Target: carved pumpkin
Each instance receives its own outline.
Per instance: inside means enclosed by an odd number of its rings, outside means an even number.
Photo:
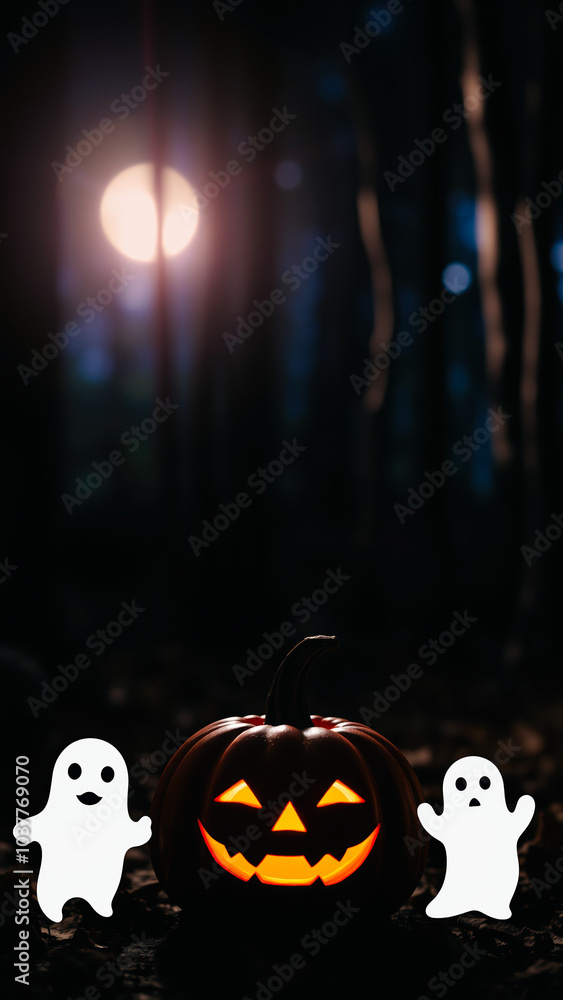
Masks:
[[[305,679],[312,662],[324,652],[338,648],[335,637],[320,636],[304,639],[287,655],[275,675],[264,716],[232,717],[215,722],[190,737],[169,761],[156,790],[151,811],[153,830],[151,854],[157,877],[173,901],[186,906],[196,889],[206,884],[202,869],[225,890],[263,892],[268,884],[278,893],[327,893],[345,879],[349,891],[369,896],[380,913],[391,913],[409,897],[420,879],[427,853],[426,845],[412,847],[419,830],[416,806],[423,800],[419,783],[409,763],[394,745],[365,725],[336,718],[309,717],[304,698]]]

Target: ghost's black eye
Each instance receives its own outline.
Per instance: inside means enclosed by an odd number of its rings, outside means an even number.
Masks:
[[[479,783],[481,788],[483,789],[487,789],[490,787],[491,783],[490,778],[486,776],[482,776],[484,777],[481,777]]]
[[[75,780],[79,778],[82,772],[82,769],[80,765],[76,763],[72,763],[68,769],[68,774],[71,779]]]
[[[459,777],[456,781],[455,784],[457,789],[461,791],[465,789],[467,786],[467,781],[463,777]]]
[[[109,766],[107,766],[102,769],[101,774],[102,780],[105,782],[109,782],[113,780],[115,771]]]

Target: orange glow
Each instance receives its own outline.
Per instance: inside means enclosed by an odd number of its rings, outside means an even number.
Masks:
[[[125,169],[110,182],[103,196],[100,209],[102,227],[108,239],[119,251],[132,259],[140,261],[150,261],[156,258],[157,214],[154,196],[154,169],[152,164],[144,163]],[[174,256],[186,247],[192,238],[196,229],[199,214],[194,190],[185,178],[175,170],[165,167],[162,173],[162,194],[163,208],[162,231],[162,248],[167,257]]]
[[[317,804],[317,807],[325,806],[333,804],[346,803],[362,803],[366,801],[358,795],[342,782],[336,779],[325,794]]]
[[[241,780],[216,797],[214,801],[221,802],[233,802],[239,804],[244,804],[256,808],[261,808],[261,804],[245,781]]]
[[[312,867],[304,856],[266,855],[257,867],[250,864],[240,852],[231,857],[224,845],[212,838],[198,819],[199,826],[206,844],[213,857],[223,868],[243,881],[247,881],[255,874],[262,883],[282,885],[310,885],[319,877],[326,886],[340,882],[359,868],[370,852],[378,836],[380,825],[361,843],[347,849],[340,861],[327,853]]]
[[[275,824],[272,828],[272,831],[285,831],[307,832],[305,827],[291,802],[288,803]]]

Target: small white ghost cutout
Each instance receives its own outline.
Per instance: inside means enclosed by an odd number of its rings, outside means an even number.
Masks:
[[[43,851],[37,885],[37,897],[40,908],[51,921],[58,922],[63,919],[62,907],[70,898],[79,897],[87,901],[102,917],[112,916],[112,903],[122,875],[124,856],[129,848],[145,844],[151,836],[151,819],[146,815],[134,823],[128,812],[128,773],[124,759],[113,745],[100,739],[86,738],[74,742],[65,748],[55,762],[48,801],[43,811],[29,819],[29,841],[38,841]]]
[[[517,885],[519,874],[517,841],[532,819],[536,806],[531,795],[522,795],[512,813],[506,806],[503,777],[495,764],[483,757],[469,756],[456,761],[445,774],[443,784],[444,811],[439,817],[429,803],[418,805],[418,817],[425,830],[444,844],[446,852],[446,870],[444,883],[436,896],[427,906],[426,913],[431,918],[446,918],[475,910],[502,921],[511,917],[510,903]]]

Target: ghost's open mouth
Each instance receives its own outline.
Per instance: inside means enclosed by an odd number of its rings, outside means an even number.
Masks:
[[[472,798],[469,803],[470,808],[471,807],[480,806],[480,802],[475,798]]]
[[[83,804],[88,805],[92,805],[96,804],[101,801],[101,797],[92,792],[86,792],[81,795],[77,795],[78,800]]]
[[[215,860],[225,869],[242,880],[247,881],[254,875],[263,883],[283,885],[309,885],[319,878],[327,885],[335,884],[354,872],[363,862],[370,852],[379,832],[380,823],[364,841],[347,849],[340,860],[329,854],[325,854],[315,865],[310,865],[305,856],[266,855],[257,867],[251,865],[240,852],[231,857],[224,845],[212,838],[198,819],[199,826],[206,844]]]

